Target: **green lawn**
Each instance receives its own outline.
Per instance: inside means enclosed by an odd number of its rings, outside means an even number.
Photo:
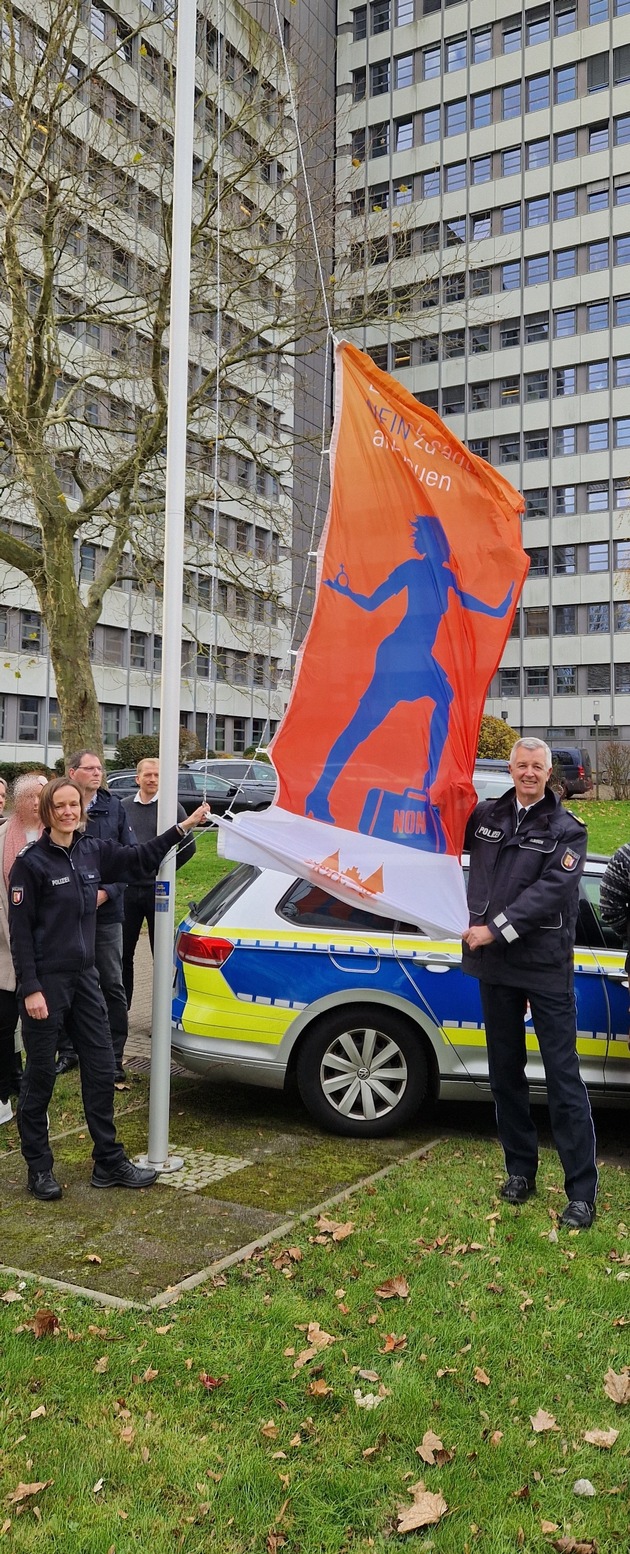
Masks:
[[[205,832],[195,832],[196,853],[192,860],[181,868],[176,874],[175,917],[176,924],[184,916],[191,901],[199,903],[202,898],[224,874],[236,866],[233,861],[217,857],[217,833],[215,829]]]
[[[344,1240],[315,1242],[313,1224],[159,1313],[107,1311],[51,1289],[1,1280],[14,1299],[0,1306],[0,1348],[4,1380],[0,1411],[0,1528],[4,1547],[16,1554],[205,1554],[354,1554],[403,1548],[445,1554],[541,1554],[562,1537],[607,1554],[626,1549],[629,1522],[630,1406],[615,1405],[603,1388],[609,1368],[621,1379],[628,1360],[628,1267],[630,1263],[627,1176],[611,1166],[603,1169],[599,1219],[589,1234],[555,1232],[554,1217],[564,1201],[557,1158],[544,1153],[537,1196],[520,1212],[500,1203],[495,1194],[503,1173],[499,1147],[488,1141],[450,1140],[424,1163],[404,1166],[333,1213],[353,1227]],[[419,1479],[447,1504],[441,1523],[403,1539],[396,1519]],[[42,1306],[52,1309],[61,1327],[58,1336],[37,1337],[28,1324]],[[440,1439],[449,1460],[428,1465],[416,1452],[428,1430]],[[295,1368],[309,1341],[308,1323],[334,1338]],[[584,1440],[592,1429],[619,1433],[606,1450]],[[594,1486],[594,1498],[579,1498],[573,1485],[584,1478]],[[376,1292],[390,1279],[404,1280],[394,1298]],[[549,1417],[541,1434],[530,1423],[542,1408]],[[359,1406],[355,1392],[380,1398],[376,1407]],[[20,1503],[18,1485],[42,1486]],[[45,1208],[54,1234],[55,1205]]]
[[[590,852],[611,855],[621,844],[630,840],[630,801],[602,801],[570,799],[566,805],[585,822],[588,830],[588,844]]]

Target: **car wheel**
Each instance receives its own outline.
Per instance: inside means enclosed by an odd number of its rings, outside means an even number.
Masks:
[[[421,1041],[402,1018],[377,1006],[359,1006],[342,1010],[321,1020],[305,1037],[297,1057],[296,1074],[300,1095],[311,1116],[326,1130],[347,1136],[378,1137],[386,1135],[408,1122],[418,1110],[428,1091],[428,1065]]]

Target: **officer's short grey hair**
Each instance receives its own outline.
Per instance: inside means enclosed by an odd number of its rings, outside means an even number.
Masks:
[[[521,748],[528,750],[542,749],[544,752],[547,766],[551,767],[553,763],[552,753],[550,748],[544,741],[533,736],[525,736],[516,741],[511,750],[509,760],[511,762],[517,750]]]

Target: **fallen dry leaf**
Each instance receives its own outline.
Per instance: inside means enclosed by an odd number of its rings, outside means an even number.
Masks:
[[[360,1388],[355,1388],[353,1394],[354,1399],[357,1407],[370,1411],[376,1409],[384,1399],[386,1391],[378,1395],[370,1392],[363,1395]]]
[[[271,1529],[267,1536],[266,1546],[267,1554],[277,1554],[278,1550],[285,1546],[286,1542],[285,1536],[280,1532]]]
[[[168,1324],[156,1327],[154,1330],[158,1335],[165,1335],[171,1330],[174,1325],[172,1322]]]
[[[530,1420],[534,1433],[542,1433],[550,1431],[559,1431],[559,1427],[556,1422],[555,1417],[551,1415],[540,1407],[535,1416],[530,1416]]]
[[[332,1392],[332,1387],[326,1383],[323,1378],[319,1378],[310,1382],[307,1389],[309,1394],[318,1398],[329,1396]]]
[[[94,1253],[87,1253],[84,1260],[88,1263],[97,1265],[101,1265],[102,1261],[101,1257]]]
[[[362,1379],[377,1383],[380,1379],[379,1374],[373,1370],[363,1369],[358,1369],[358,1376]]]
[[[109,1363],[109,1356],[102,1356],[95,1362],[94,1369],[95,1373],[101,1374],[107,1371]]]
[[[485,1370],[480,1367],[476,1367],[473,1374],[475,1380],[479,1383],[485,1386],[490,1386],[490,1379]]]
[[[494,1447],[498,1446],[503,1438],[503,1431],[496,1429],[491,1435],[489,1439],[490,1441],[490,1445]]]
[[[211,1391],[217,1389],[222,1386],[227,1377],[214,1377],[205,1371],[199,1372],[199,1379],[206,1390]]]
[[[150,1459],[150,1454],[149,1450],[145,1445],[141,1449],[141,1458],[144,1464],[148,1463]]]
[[[274,1420],[271,1419],[261,1427],[261,1434],[268,1439],[273,1440],[277,1439],[278,1435],[278,1428],[275,1424]]]
[[[37,1311],[32,1319],[25,1324],[26,1327],[32,1330],[36,1338],[47,1336],[55,1336],[59,1331],[60,1326],[59,1320],[53,1311],[47,1308],[42,1308]]]
[[[12,1524],[10,1518],[5,1520],[0,1528],[0,1535],[5,1535],[10,1529]]]
[[[321,1328],[318,1322],[308,1323],[306,1329],[309,1342],[309,1347],[301,1351],[294,1363],[294,1371],[299,1370],[322,1350],[336,1341],[334,1337]]]
[[[151,1382],[158,1376],[158,1370],[148,1366],[141,1378],[143,1382]]]
[[[135,1430],[132,1425],[126,1425],[121,1431],[120,1438],[123,1443],[131,1447],[135,1439]]]
[[[97,1480],[93,1486],[92,1492],[96,1494],[102,1490],[104,1483],[104,1478],[102,1477]]]
[[[21,1302],[23,1300],[23,1296],[18,1291],[12,1290],[7,1290],[0,1296],[0,1300],[5,1303]]]
[[[617,1405],[623,1405],[630,1402],[630,1367],[623,1367],[621,1373],[616,1373],[610,1367],[606,1373],[604,1380],[604,1390],[607,1396]]]
[[[337,1222],[324,1215],[320,1215],[316,1222],[316,1228],[319,1233],[325,1236],[330,1236],[334,1242],[341,1242],[354,1232],[355,1226],[354,1222]]]
[[[447,1503],[441,1494],[428,1492],[422,1480],[409,1488],[409,1492],[413,1497],[413,1502],[411,1506],[402,1508],[398,1515],[397,1531],[402,1534],[413,1531],[424,1526],[437,1524],[446,1513],[448,1509]]]
[[[607,1430],[595,1429],[584,1432],[584,1440],[590,1444],[603,1449],[611,1449],[618,1437],[619,1431],[613,1428]]]
[[[394,1334],[387,1334],[384,1338],[383,1348],[378,1352],[383,1353],[389,1353],[407,1348],[407,1334],[398,1336]]]
[[[28,1498],[32,1497],[53,1484],[54,1480],[48,1480],[39,1482],[27,1483],[20,1482],[13,1491],[5,1497],[8,1504],[19,1504]]]
[[[541,1532],[544,1534],[550,1534],[559,1530],[559,1524],[546,1520],[541,1520]]]
[[[569,1536],[554,1540],[552,1547],[560,1554],[597,1554],[598,1546],[596,1540],[579,1540]]]
[[[452,1461],[455,1452],[444,1447],[442,1442],[430,1428],[425,1432],[421,1444],[416,1447],[416,1452],[428,1466],[443,1466]]]
[[[46,1408],[44,1404],[43,1404],[31,1412],[30,1419],[33,1420],[37,1418],[46,1416]]]
[[[383,1299],[397,1298],[406,1299],[410,1293],[408,1284],[404,1276],[400,1275],[384,1281],[375,1291],[376,1297]]]

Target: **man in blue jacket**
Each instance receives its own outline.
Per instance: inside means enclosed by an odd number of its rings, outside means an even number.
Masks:
[[[128,1033],[128,1009],[122,974],[122,955],[125,884],[109,884],[99,890],[96,924],[95,963],[106,1005],[114,1052],[117,1082],[124,1081],[123,1055]],[[90,750],[80,750],[69,756],[68,774],[81,790],[87,815],[86,835],[134,846],[137,840],[120,799],[102,787],[103,770],[99,756]],[[78,1058],[66,1033],[61,1037],[56,1069],[59,1075],[78,1065]]]
[[[582,823],[564,809],[548,784],[551,773],[551,753],[546,743],[533,737],[517,740],[510,756],[510,774],[515,785],[498,799],[478,803],[468,823],[464,845],[470,853],[469,904],[470,925],[464,934],[462,971],[478,978],[486,1032],[490,1083],[496,1107],[497,1123],[508,1174],[500,1195],[512,1204],[522,1203],[534,1192],[538,1158],[537,1133],[530,1112],[526,1067],[525,1015],[528,1001],[544,1067],[553,1135],[564,1169],[568,1202],[560,1221],[569,1228],[588,1229],[594,1220],[597,1186],[594,1130],[587,1091],[580,1075],[576,1046],[576,1014],[573,978],[573,956],[580,881],[586,854],[586,832]]]

